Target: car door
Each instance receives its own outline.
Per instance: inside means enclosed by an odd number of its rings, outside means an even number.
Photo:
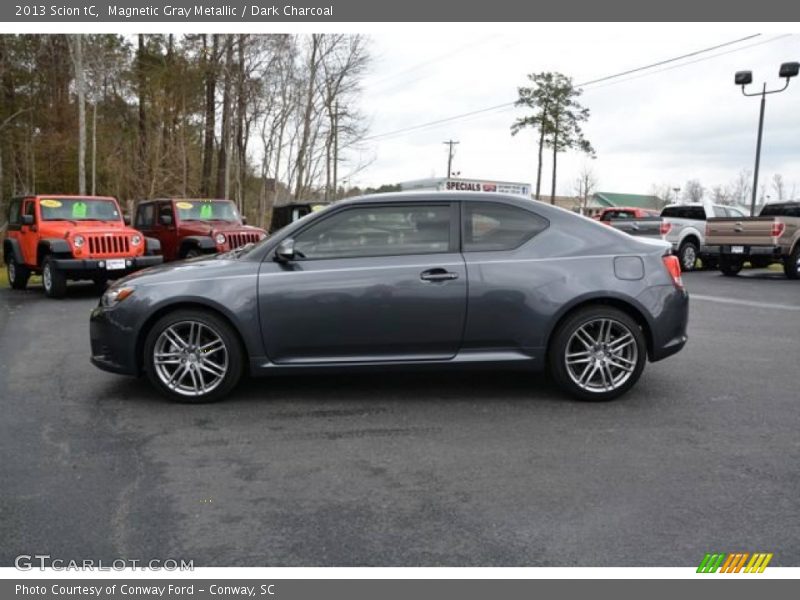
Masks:
[[[161,243],[162,249],[162,253],[166,260],[175,260],[178,256],[178,232],[172,201],[160,201],[156,203],[156,219],[152,230]]]
[[[33,224],[29,225],[21,224],[19,237],[20,243],[20,247],[23,257],[24,262],[29,265],[37,265],[37,251],[39,239],[39,218],[37,214],[35,198],[24,198],[22,205],[22,215],[33,217]]]
[[[464,261],[458,250],[458,204],[433,200],[428,203],[355,204],[326,214],[310,223],[294,235],[296,258],[281,264],[270,256],[263,262],[259,276],[258,293],[263,339],[270,359],[276,363],[405,361],[448,359],[457,353],[462,336],[466,309],[467,281]]]

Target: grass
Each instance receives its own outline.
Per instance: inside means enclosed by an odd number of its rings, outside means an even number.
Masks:
[[[5,288],[9,286],[8,281],[7,275],[7,271],[5,268],[1,268],[3,269],[0,269],[0,288]]]

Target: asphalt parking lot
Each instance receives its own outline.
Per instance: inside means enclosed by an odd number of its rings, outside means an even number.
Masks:
[[[66,301],[47,300],[37,287],[25,292],[0,291],[0,566],[11,566],[18,554],[46,554],[65,559],[186,559],[203,566],[696,566],[706,552],[774,552],[773,565],[800,566],[800,285],[775,272],[758,269],[731,280],[711,271],[684,275],[692,300],[689,345],[675,357],[648,366],[636,389],[622,399],[606,404],[579,403],[563,396],[543,377],[517,373],[442,373],[275,378],[247,381],[228,402],[197,406],[171,404],[155,394],[146,382],[103,373],[89,364],[88,316],[97,299],[88,288],[72,288]]]

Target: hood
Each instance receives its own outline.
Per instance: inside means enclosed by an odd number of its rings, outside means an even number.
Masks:
[[[258,263],[226,258],[222,255],[208,255],[192,259],[174,262],[165,263],[135,272],[115,282],[114,287],[127,284],[136,285],[145,285],[196,279],[206,279],[230,275],[233,269],[242,266],[246,268],[249,264],[256,272],[258,268]]]
[[[210,236],[218,233],[233,232],[266,233],[263,229],[239,223],[235,223],[218,220],[211,220],[209,221],[182,221],[180,225],[181,230],[186,233],[192,235],[199,235]]]

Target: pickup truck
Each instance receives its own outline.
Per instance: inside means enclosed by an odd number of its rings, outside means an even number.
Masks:
[[[600,222],[636,237],[647,237],[655,239],[660,239],[661,219],[658,211],[631,207],[616,207],[605,209],[594,218]]]
[[[668,205],[662,211],[661,237],[672,244],[673,253],[677,255],[683,271],[693,271],[696,267],[696,262],[699,257],[706,268],[717,268],[719,257],[719,247],[708,243],[705,238],[706,222],[707,218],[722,217],[744,218],[745,214],[741,209],[731,206],[706,203],[684,203]]]
[[[774,263],[782,263],[786,277],[790,279],[800,279],[800,201],[766,204],[758,217],[715,218],[707,220],[706,229],[706,238],[708,243],[719,247],[719,267],[722,273],[728,276],[736,276],[746,261],[755,267],[764,267]]]

